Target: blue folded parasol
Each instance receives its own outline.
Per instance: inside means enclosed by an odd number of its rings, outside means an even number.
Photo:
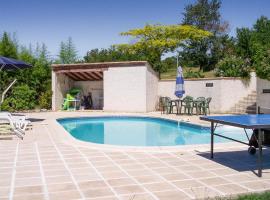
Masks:
[[[177,69],[176,85],[175,91],[175,95],[179,98],[181,98],[185,93],[184,85],[184,81],[183,74],[181,66],[180,65]]]

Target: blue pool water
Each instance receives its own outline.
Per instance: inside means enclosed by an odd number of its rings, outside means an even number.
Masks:
[[[156,118],[144,117],[88,117],[86,118],[72,118],[58,119],[57,121],[74,137],[79,140],[101,144],[103,144],[133,146],[173,146],[178,145],[201,144],[206,144],[210,143],[210,128],[183,122],[179,123],[175,121]],[[217,128],[216,132],[232,137],[236,139],[247,140],[243,129],[224,126],[222,126]],[[215,137],[215,142],[226,142],[229,141],[222,138]]]

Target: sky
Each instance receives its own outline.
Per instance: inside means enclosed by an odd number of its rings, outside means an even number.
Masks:
[[[45,43],[52,57],[55,57],[58,53],[61,40],[65,41],[71,36],[80,57],[84,56],[88,50],[96,48],[107,48],[113,44],[129,42],[129,38],[120,36],[119,33],[131,29],[143,27],[146,24],[177,24],[181,22],[183,16],[184,8],[187,4],[194,3],[196,0],[0,0],[1,5],[0,24],[0,34],[6,31],[12,34],[15,33],[20,44],[28,46],[30,43],[34,45],[38,42]],[[235,36],[236,27],[251,27],[262,14],[270,18],[270,0],[223,0],[221,11],[222,19],[228,21],[230,25],[229,35]]]

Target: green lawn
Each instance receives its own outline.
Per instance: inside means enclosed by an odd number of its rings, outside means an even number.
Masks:
[[[168,69],[168,71],[166,72],[161,73],[161,79],[175,79],[176,77],[176,68],[171,68],[173,69]],[[201,74],[202,74],[204,78],[216,77],[214,71],[210,71],[208,72],[201,72]],[[193,72],[198,72],[199,70],[199,68],[187,68]],[[184,76],[184,78],[187,72],[187,69],[185,68],[183,68]]]
[[[270,191],[266,191],[268,192],[249,194],[245,195],[241,195],[235,198],[230,198],[226,200],[270,200]]]

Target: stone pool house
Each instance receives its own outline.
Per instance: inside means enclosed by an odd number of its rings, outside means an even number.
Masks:
[[[175,99],[174,93],[175,87],[175,80],[159,80],[158,75],[146,61],[129,61],[125,62],[82,63],[72,64],[58,64],[52,65],[52,89],[53,93],[52,102],[52,110],[60,110],[67,91],[74,87],[81,88],[83,95],[87,95],[90,91],[92,94],[94,109],[98,109],[106,111],[125,112],[148,112],[157,110],[158,106],[158,100],[160,96],[167,96]],[[212,113],[256,113],[256,105],[270,107],[269,99],[270,97],[270,86],[269,81],[262,80],[256,78],[256,74],[252,71],[250,81],[245,81],[239,78],[222,77],[214,78],[185,79],[185,86],[186,94],[195,97],[212,97],[211,108]]]

